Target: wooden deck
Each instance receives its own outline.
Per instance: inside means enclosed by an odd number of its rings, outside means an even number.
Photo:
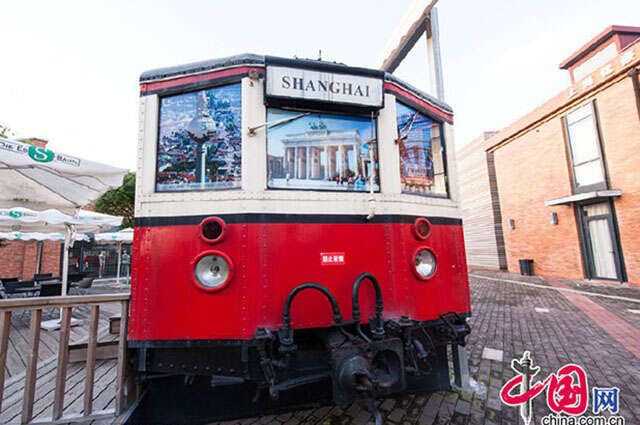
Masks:
[[[6,382],[16,376],[24,376],[29,348],[29,329],[30,311],[17,312],[12,315],[10,335],[5,372]],[[59,331],[46,331],[42,330],[40,336],[40,344],[38,356],[38,362],[45,361],[57,355]],[[73,314],[73,318],[83,320],[82,325],[71,327],[70,340],[71,344],[82,342],[86,342],[88,335],[88,321],[90,312],[89,308],[75,308]],[[109,317],[119,314],[120,307],[115,304],[103,304],[101,310],[99,324],[99,341],[108,340],[115,340],[117,336],[108,334]],[[59,309],[49,309],[43,313],[42,321],[59,317]]]
[[[113,423],[117,397],[118,359],[95,360],[92,405],[93,418],[98,420],[88,421],[82,417],[85,406],[87,367],[86,356],[82,361],[66,363],[64,355],[61,363],[58,357],[61,332],[41,330],[39,337],[35,391],[33,395],[33,410],[31,423]],[[0,413],[0,424],[21,424],[24,420],[25,395],[29,393],[25,388],[29,375],[28,366],[32,349],[30,327],[31,313],[13,309],[6,353],[5,382]],[[69,331],[69,344],[87,343],[90,336],[91,306],[77,306],[72,309],[72,317],[83,321],[80,325],[71,327]],[[122,314],[120,303],[111,303],[99,304],[97,342],[118,341],[119,335],[109,334],[109,317]],[[60,317],[60,308],[48,307],[42,312],[42,321]],[[58,373],[59,365],[67,363],[66,380],[57,383],[61,378]],[[58,406],[54,416],[54,407],[56,397],[64,402]],[[56,388],[63,388],[64,398],[56,394]],[[52,421],[52,417],[58,417],[62,416],[59,421]]]

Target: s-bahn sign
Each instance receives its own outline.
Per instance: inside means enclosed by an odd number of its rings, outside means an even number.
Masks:
[[[60,163],[76,167],[80,167],[81,159],[54,152],[45,148],[20,142],[16,142],[4,139],[0,139],[0,150],[8,151],[14,154],[22,156],[28,156],[34,163],[47,163],[51,162]]]
[[[383,107],[383,73],[373,72],[358,74],[339,72],[333,72],[331,64],[321,63],[324,67],[316,68],[304,68],[266,63],[265,92],[267,105],[282,106],[302,106],[306,103],[310,106],[321,104],[329,107],[339,105],[368,109],[379,109]],[[335,65],[336,71],[342,71],[342,65]],[[288,100],[292,105],[287,104]]]

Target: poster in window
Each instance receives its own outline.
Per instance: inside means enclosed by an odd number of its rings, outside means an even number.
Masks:
[[[379,190],[377,141],[375,120],[366,117],[315,113],[305,113],[269,108],[267,122],[277,123],[269,127],[267,133],[268,173],[268,187],[278,189],[294,189],[367,192],[372,184],[374,192]]]
[[[420,113],[414,109],[397,101],[397,109],[398,141],[400,157],[400,168],[402,193],[419,194],[446,195],[446,187],[443,146],[441,134],[441,124]]]
[[[238,83],[229,85],[163,97],[160,101],[156,183],[156,192],[207,190],[240,188],[241,183],[241,85]]]

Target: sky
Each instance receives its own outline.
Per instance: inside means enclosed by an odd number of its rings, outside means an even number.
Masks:
[[[138,76],[145,70],[247,52],[292,57],[317,58],[321,49],[323,58],[355,66],[376,67],[379,54],[413,0],[354,0],[292,1],[286,0],[206,1],[114,0],[107,2],[28,0],[1,2],[0,13],[0,124],[9,126],[17,136],[46,138],[54,150],[131,169],[135,168],[138,125]],[[440,0],[438,4],[444,73],[445,99],[454,109],[457,149],[487,130],[499,130],[568,86],[568,72],[557,69],[560,62],[610,24],[640,26],[640,0]],[[424,39],[419,42],[395,74],[415,86],[429,90]]]

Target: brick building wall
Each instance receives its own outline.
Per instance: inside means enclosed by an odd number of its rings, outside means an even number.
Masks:
[[[612,189],[622,189],[622,196],[614,201],[620,235],[620,241],[629,281],[640,285],[640,112],[637,105],[631,78],[627,77],[618,83],[605,90],[596,96],[603,140],[602,140],[607,170]]]
[[[38,241],[1,241],[2,245],[0,248],[0,278],[6,278],[17,277],[23,280],[31,279],[36,272],[37,268]],[[61,244],[57,242],[43,241],[42,246],[40,273],[51,273],[55,276],[59,276],[60,272],[60,264]]]
[[[518,259],[533,259],[535,274],[547,276],[580,279],[584,277],[576,217],[571,207],[564,206],[546,207],[544,201],[565,196],[571,192],[571,183],[565,150],[562,125],[559,118],[547,123],[495,151],[494,156],[505,241],[508,270],[514,272],[519,270]],[[558,213],[558,225],[552,225],[549,218],[552,212]],[[515,227],[511,230],[508,220],[513,220]]]
[[[582,250],[576,204],[545,206],[546,201],[573,195],[571,163],[562,117],[583,104],[594,102],[600,133],[602,155],[609,183],[609,189],[620,189],[623,196],[612,198],[626,277],[630,284],[640,286],[640,103],[633,81],[639,77],[633,72],[640,67],[640,39],[612,60],[491,138],[484,146],[494,157],[508,268],[512,273],[519,270],[518,259],[534,259],[534,274],[582,280],[588,275]],[[550,215],[557,212],[558,222],[553,225]],[[514,229],[510,228],[510,219],[515,224]]]

